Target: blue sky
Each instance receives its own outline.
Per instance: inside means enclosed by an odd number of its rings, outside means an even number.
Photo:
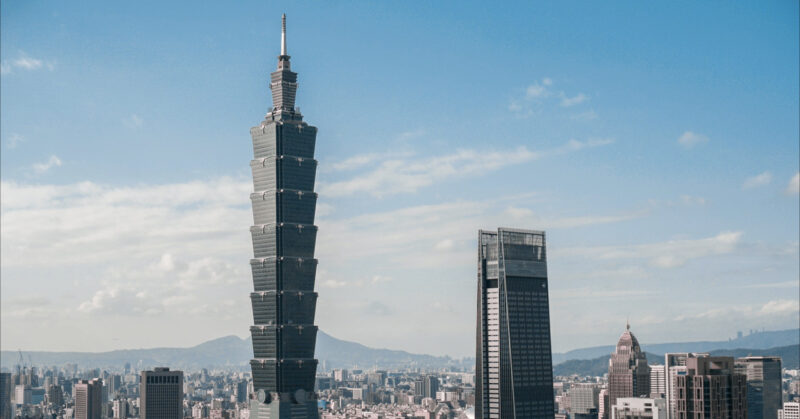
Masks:
[[[505,226],[548,230],[554,351],[615,342],[628,316],[641,342],[726,338],[752,328],[780,329],[798,326],[799,111],[798,2],[634,4],[508,2],[503,9],[481,2],[383,2],[83,3],[4,1],[0,9],[2,229],[2,349],[93,350],[157,346],[186,346],[228,334],[246,335],[250,323],[248,258],[250,127],[258,124],[269,107],[268,73],[274,70],[279,49],[280,13],[287,12],[289,53],[300,83],[298,102],[308,123],[318,126],[318,325],[331,335],[369,345],[460,357],[474,354],[475,260],[477,229]]]

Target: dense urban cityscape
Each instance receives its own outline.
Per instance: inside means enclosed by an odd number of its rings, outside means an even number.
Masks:
[[[619,361],[603,376],[575,375],[554,377],[552,396],[555,418],[673,418],[688,417],[685,410],[672,412],[670,408],[700,401],[678,396],[695,392],[693,381],[707,385],[714,380],[729,389],[724,400],[706,392],[702,403],[731,411],[709,412],[710,417],[797,419],[800,409],[800,369],[783,367],[780,358],[764,356],[739,358],[712,356],[702,353],[668,353],[656,363],[634,363],[634,369],[619,368]],[[21,354],[18,365],[9,372],[0,372],[0,397],[4,398],[2,418],[126,418],[145,417],[145,409],[152,409],[147,417],[219,418],[250,419],[249,395],[254,393],[252,375],[243,369],[219,368],[179,371],[158,367],[142,372],[129,363],[115,368],[79,369],[76,364],[49,367],[29,365]],[[371,370],[337,369],[318,371],[315,382],[316,402],[321,418],[434,418],[439,419],[474,418],[476,388],[475,373],[471,370]],[[626,330],[612,359],[641,359],[643,354],[634,335]],[[630,386],[635,375],[639,394],[635,397]],[[178,414],[158,412],[159,407],[177,409]]]
[[[554,359],[551,307],[560,301],[550,290],[548,233],[523,225],[482,229],[475,225],[476,278],[468,283],[475,289],[474,316],[462,320],[475,328],[474,356],[437,367],[368,365],[329,366],[326,357],[320,356],[317,298],[324,293],[318,285],[316,167],[317,128],[305,122],[297,104],[298,73],[292,71],[284,13],[277,67],[268,80],[273,102],[263,121],[250,129],[253,150],[250,236],[253,250],[249,264],[253,287],[249,297],[253,318],[249,327],[252,356],[248,363],[195,365],[137,360],[131,351],[124,365],[44,362],[19,349],[16,361],[5,350],[0,382],[0,419],[50,418],[61,419],[139,418],[144,419],[329,419],[360,418],[383,419],[507,419],[511,418],[562,419],[800,419],[800,330],[781,331],[787,338],[774,345],[765,342],[751,348],[733,346],[747,337],[742,332],[725,347],[719,342],[699,342],[687,351],[658,351],[641,343],[634,332],[648,329],[650,323],[638,320],[654,313],[633,313],[607,341],[616,343],[612,352]],[[247,324],[230,324],[231,334],[246,330]],[[750,330],[751,342],[768,333]]]

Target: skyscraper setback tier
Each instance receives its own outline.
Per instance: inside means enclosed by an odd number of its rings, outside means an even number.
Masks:
[[[501,228],[496,231],[479,231],[476,366],[476,398],[475,417],[479,419],[500,418],[554,418],[554,408],[545,233],[536,231]]]
[[[278,69],[271,74],[272,108],[260,125],[251,129],[255,159],[251,162],[255,192],[251,196],[254,224],[251,228],[254,256],[251,262],[254,290],[250,295],[254,319],[251,329],[254,357],[251,361],[255,399],[251,401],[251,418],[317,418],[318,414],[313,392],[317,362],[314,356],[317,327],[313,324],[317,295],[314,290],[317,261],[314,255],[317,228],[314,223],[317,195],[313,192],[317,162],[313,159],[317,129],[305,123],[295,103],[298,75],[290,70],[290,58],[286,51],[286,23],[284,14],[283,21],[281,54],[278,58]]]

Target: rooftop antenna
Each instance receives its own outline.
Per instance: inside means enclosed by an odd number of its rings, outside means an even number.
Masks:
[[[282,24],[281,45],[281,53],[282,57],[287,55],[286,33],[286,16],[285,12],[282,16]]]

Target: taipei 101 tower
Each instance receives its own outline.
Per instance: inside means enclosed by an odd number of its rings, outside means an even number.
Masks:
[[[255,394],[250,399],[250,417],[254,419],[319,418],[314,390],[317,361],[314,357],[317,328],[314,323],[317,294],[314,290],[317,261],[314,257],[317,228],[314,223],[317,194],[313,192],[317,165],[314,154],[317,129],[303,122],[299,109],[295,105],[297,74],[291,71],[286,45],[286,19],[283,15],[282,44],[277,69],[271,75],[270,82],[273,104],[264,121],[251,130],[255,158],[251,162],[255,193],[251,194],[254,224],[251,228],[254,256],[251,262],[254,291],[251,296],[254,324],[251,328],[254,358],[250,361]]]

